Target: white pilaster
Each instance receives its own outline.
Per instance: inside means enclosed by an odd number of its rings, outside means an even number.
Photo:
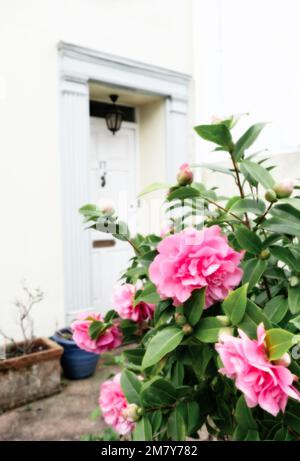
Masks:
[[[89,152],[89,94],[87,80],[63,79],[61,83],[61,153],[63,216],[64,253],[65,299],[66,310],[68,321],[72,318],[72,312],[89,308],[91,300],[90,253],[88,232],[85,232],[81,217],[78,212],[79,208],[88,202],[89,198],[88,166]]]
[[[187,161],[188,155],[188,116],[187,112],[188,108],[187,100],[183,99],[179,99],[175,97],[172,97],[167,100],[166,105],[166,163],[167,181],[173,183],[176,177],[176,174],[180,166]]]

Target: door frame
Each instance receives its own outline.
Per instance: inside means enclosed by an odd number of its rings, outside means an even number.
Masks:
[[[60,140],[62,206],[64,277],[64,297],[66,317],[67,322],[79,311],[86,310],[91,307],[91,265],[89,237],[83,230],[82,222],[77,209],[89,201],[89,81],[159,96],[165,99],[166,151],[165,159],[167,180],[173,179],[179,164],[186,162],[188,149],[188,95],[190,76],[185,74],[121,57],[115,56],[64,42],[59,42],[58,47],[59,58]]]

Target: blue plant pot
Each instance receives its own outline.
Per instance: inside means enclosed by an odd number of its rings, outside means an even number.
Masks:
[[[83,379],[89,377],[94,374],[99,358],[99,354],[90,353],[79,348],[73,340],[63,338],[60,333],[70,333],[70,328],[65,328],[60,330],[53,335],[51,339],[53,340],[63,347],[64,352],[61,358],[61,364],[65,377],[75,380],[78,379]]]

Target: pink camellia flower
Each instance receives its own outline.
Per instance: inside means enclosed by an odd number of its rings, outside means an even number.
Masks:
[[[99,336],[97,340],[91,339],[89,332],[89,328],[93,321],[97,321],[102,322],[104,321],[100,313],[93,312],[87,312],[79,315],[77,320],[72,323],[71,328],[73,332],[73,338],[78,347],[88,352],[99,354],[115,348],[119,346],[122,342],[120,329],[116,323],[109,327],[105,329],[103,333]]]
[[[185,163],[180,166],[179,171],[177,174],[177,181],[179,185],[183,186],[191,184],[193,181],[193,174],[188,163]]]
[[[222,235],[220,226],[212,226],[201,231],[191,228],[186,229],[176,234],[167,237],[156,247],[159,253],[149,267],[149,275],[151,280],[157,287],[158,293],[164,298],[172,298],[175,306],[185,302],[190,297],[193,290],[206,287],[206,307],[211,306],[214,302],[222,300],[227,296],[228,292],[238,285],[242,277],[242,270],[238,266],[243,254],[235,251],[228,245],[226,236]]]
[[[235,337],[228,335],[222,335],[221,342],[217,343],[215,347],[220,356],[224,366],[219,372],[234,380],[237,388],[243,392],[247,404],[250,408],[258,405],[263,409],[274,416],[276,416],[280,410],[284,413],[289,396],[300,401],[300,393],[292,385],[293,381],[297,380],[297,377],[291,373],[287,366],[287,362],[286,357],[283,361],[272,362],[268,359],[267,350],[264,340],[266,335],[264,326],[261,322],[257,329],[257,340],[251,340],[243,331],[239,330],[239,337]]]
[[[119,372],[113,379],[105,381],[101,386],[100,390],[99,405],[104,419],[106,423],[114,428],[116,432],[122,435],[128,434],[134,430],[135,425],[131,418],[127,416],[130,412],[130,407],[121,388],[120,381],[121,376]]]
[[[141,302],[134,306],[134,297],[136,292],[136,288],[133,284],[126,283],[116,288],[113,294],[112,301],[112,305],[121,318],[126,319],[130,319],[138,323],[148,320],[152,318],[154,313],[155,305]]]

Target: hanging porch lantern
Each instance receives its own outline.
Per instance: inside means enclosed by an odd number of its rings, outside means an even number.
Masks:
[[[111,132],[112,132],[114,136],[116,132],[120,130],[122,121],[123,119],[123,114],[121,110],[116,106],[116,102],[118,98],[118,95],[110,95],[110,98],[113,104],[105,116],[107,127]]]

